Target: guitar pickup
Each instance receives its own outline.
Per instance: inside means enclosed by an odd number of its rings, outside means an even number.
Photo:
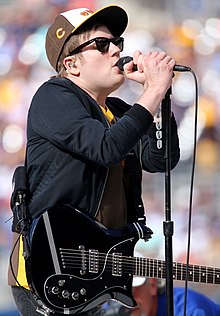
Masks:
[[[122,276],[122,254],[120,253],[113,253],[112,256],[112,275],[115,276]]]
[[[98,262],[98,256],[99,258],[98,250],[90,249],[89,252],[89,272],[94,273],[98,273],[98,267],[99,269]]]

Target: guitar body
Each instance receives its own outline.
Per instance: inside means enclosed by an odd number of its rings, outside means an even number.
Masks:
[[[30,239],[30,258],[26,263],[27,274],[31,290],[43,303],[48,308],[53,311],[63,314],[72,314],[84,312],[104,302],[108,299],[115,299],[127,306],[132,307],[137,306],[132,296],[132,285],[133,271],[126,264],[130,257],[133,257],[134,246],[139,238],[148,236],[149,239],[152,233],[150,229],[143,225],[137,223],[126,225],[120,230],[109,230],[83,213],[75,209],[68,206],[57,206],[47,210],[43,215],[41,215],[32,228],[32,233]],[[125,255],[127,259],[124,262],[123,258]]]

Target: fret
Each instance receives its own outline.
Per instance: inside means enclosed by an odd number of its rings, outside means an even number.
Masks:
[[[186,280],[186,264],[181,263],[181,280]]]
[[[166,263],[164,261],[163,268],[164,266],[163,271],[163,275],[165,279],[166,277]]]
[[[202,283],[207,283],[206,280],[206,267],[202,266],[200,267],[201,269],[201,274],[200,279]]]
[[[163,265],[161,260],[157,260],[158,264],[158,278],[163,278]]]
[[[136,275],[148,277],[162,278],[166,279],[166,262],[161,260],[154,259],[148,258],[136,257],[134,263],[135,261],[134,274]],[[188,265],[188,281],[192,282],[205,283],[220,284],[220,269],[216,268],[209,267],[196,265]],[[173,262],[173,280],[185,280],[187,276],[186,274],[187,270],[187,265],[182,263]]]
[[[213,283],[213,268],[208,267],[207,270],[207,283]]]
[[[143,276],[145,276],[146,278],[147,274],[147,261],[145,257],[143,260]]]
[[[175,280],[177,277],[177,270],[176,269],[177,265],[174,261],[173,266],[173,279]]]
[[[211,283],[215,284],[215,272],[216,272],[214,267],[213,269],[213,282]]]
[[[157,279],[159,274],[158,267],[158,260],[154,260],[155,271],[155,275]]]
[[[137,264],[138,268],[138,275],[141,276],[142,275],[141,272],[141,257],[138,257],[138,266]]]
[[[193,277],[194,282],[199,282],[200,280],[200,266],[194,266],[194,279]]]
[[[215,269],[214,280],[214,282],[212,283],[216,284],[220,284],[220,270],[219,269]]]
[[[139,265],[138,263],[139,270],[138,276],[139,274],[139,276],[143,276],[143,272],[142,268],[143,266],[142,262],[143,258],[139,257],[138,260],[139,258]]]
[[[139,271],[138,268],[139,264],[138,266],[139,259],[137,256],[135,259],[135,275],[139,275]]]
[[[183,269],[184,265],[183,264],[179,264],[181,265],[181,276],[180,280],[184,280],[183,277]]]
[[[141,276],[145,276],[145,270],[144,272],[145,268],[145,263],[144,265],[145,261],[144,258],[139,258],[141,259],[140,262],[141,272]]]
[[[152,259],[149,259],[149,271],[148,276],[151,277],[155,277],[153,276],[152,265]]]
[[[138,275],[141,276],[141,259],[142,258],[138,257]]]
[[[176,268],[177,266],[176,271],[176,280],[182,280],[182,264],[180,263],[176,263]]]
[[[189,265],[188,268],[188,279],[189,281],[193,281],[193,276],[192,265]],[[187,270],[186,271],[187,273]]]
[[[158,278],[158,270],[157,267],[158,269],[156,262],[156,260],[153,260],[153,271],[154,277]]]
[[[180,280],[180,277],[181,271],[179,263],[176,262],[176,280]]]
[[[154,277],[153,261],[153,259],[149,259],[149,268],[150,266],[149,271],[149,277]]]
[[[192,279],[194,283],[195,281],[195,265],[192,265]]]
[[[192,272],[193,282],[195,282],[195,266],[193,264],[192,268]]]
[[[150,270],[150,266],[149,261],[151,259],[147,258],[147,266],[146,273],[146,277],[149,277],[150,273],[149,274]]]
[[[158,270],[157,261],[155,260],[153,260],[153,269],[154,277],[157,278],[158,278]]]
[[[148,277],[151,277],[152,275],[151,271],[152,269],[151,263],[152,259],[148,259]]]
[[[143,266],[143,261],[142,263],[143,259],[143,258],[140,257],[139,260],[139,275],[142,276],[143,276],[143,268],[142,270]]]
[[[140,257],[137,257],[136,261],[137,259],[137,275],[140,275]]]

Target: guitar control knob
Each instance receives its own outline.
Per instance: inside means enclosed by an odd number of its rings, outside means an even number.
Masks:
[[[62,279],[58,281],[59,286],[64,286],[65,282],[65,280],[62,280]]]
[[[72,299],[74,300],[78,300],[79,298],[79,293],[77,292],[73,292],[72,295]]]
[[[56,295],[59,293],[59,287],[55,286],[53,286],[51,290],[52,293]]]
[[[84,288],[80,289],[80,293],[81,295],[85,295],[86,294],[86,290],[87,289]]]
[[[66,299],[67,297],[68,299],[70,294],[67,290],[63,290],[62,293],[62,297]]]

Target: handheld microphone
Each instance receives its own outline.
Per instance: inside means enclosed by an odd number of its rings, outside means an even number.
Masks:
[[[124,69],[123,70],[124,65],[132,60],[133,60],[133,58],[129,56],[124,56],[126,57],[121,57],[118,62],[117,65],[120,70],[123,71]],[[187,66],[179,65],[176,64],[173,69],[175,71],[182,72],[191,71],[191,68]],[[134,65],[133,68],[134,71],[138,70],[137,69],[137,65]]]

